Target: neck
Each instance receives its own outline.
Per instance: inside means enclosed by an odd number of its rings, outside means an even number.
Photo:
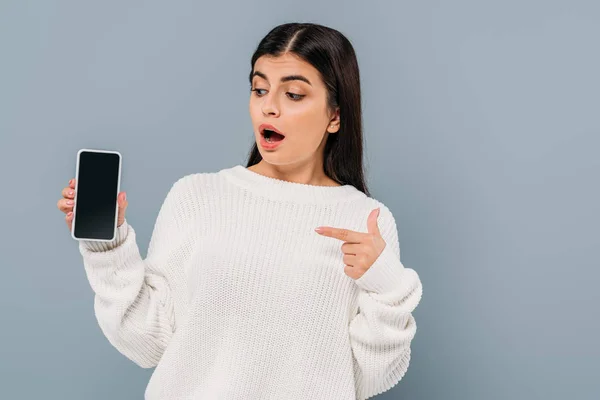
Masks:
[[[364,197],[364,193],[358,190],[353,185],[316,185],[288,180],[270,176],[254,171],[254,168],[241,166],[239,164],[231,168],[224,169],[220,172],[231,182],[258,196],[266,197],[271,201],[288,201],[292,203],[306,203],[319,204],[333,203],[347,201]]]
[[[300,165],[300,164],[277,165],[271,164],[263,160],[252,166],[247,168],[252,171],[268,177],[295,183],[299,183],[316,186],[339,186],[341,185],[328,177],[324,172],[322,164],[313,163]]]

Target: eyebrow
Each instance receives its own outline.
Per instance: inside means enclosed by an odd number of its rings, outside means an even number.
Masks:
[[[303,81],[312,86],[311,82],[305,77],[301,75],[288,75],[290,76],[285,76],[280,79],[281,83],[286,82],[294,80],[298,80]],[[268,82],[268,80],[267,76],[263,73],[257,70],[253,73],[252,77],[257,76],[258,76],[264,79]]]

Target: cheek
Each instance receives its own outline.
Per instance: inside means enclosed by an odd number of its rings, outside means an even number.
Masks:
[[[327,123],[327,119],[325,115],[319,110],[311,109],[302,115],[302,122],[297,125],[302,126],[304,132],[308,135],[315,141],[320,142],[325,131]]]
[[[293,135],[290,135],[290,139],[296,143],[295,145],[308,148],[314,148],[318,147],[322,140],[326,124],[325,116],[319,112],[313,107],[298,107],[292,108],[285,109],[285,125],[293,130]]]
[[[262,117],[262,113],[259,105],[258,105],[254,102],[250,101],[249,106],[248,108],[250,117],[252,122],[252,125],[255,126],[258,124]]]
[[[249,102],[248,109],[251,117],[254,118],[257,108],[257,106],[255,102],[251,100]]]
[[[300,101],[299,103],[285,109],[286,114],[292,119],[293,119],[298,126],[302,126],[305,131],[317,132],[324,128],[327,122],[327,117],[323,106],[314,102],[308,101]]]

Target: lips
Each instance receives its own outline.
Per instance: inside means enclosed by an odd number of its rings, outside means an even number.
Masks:
[[[259,133],[264,136],[265,130],[269,130],[274,132],[284,137],[285,137],[285,135],[272,125],[268,124],[261,124],[259,127]]]

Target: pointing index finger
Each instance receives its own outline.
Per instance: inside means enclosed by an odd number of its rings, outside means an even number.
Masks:
[[[343,228],[337,228],[325,226],[322,226],[318,232],[322,235],[338,239],[346,242],[357,243],[361,243],[362,233]]]

